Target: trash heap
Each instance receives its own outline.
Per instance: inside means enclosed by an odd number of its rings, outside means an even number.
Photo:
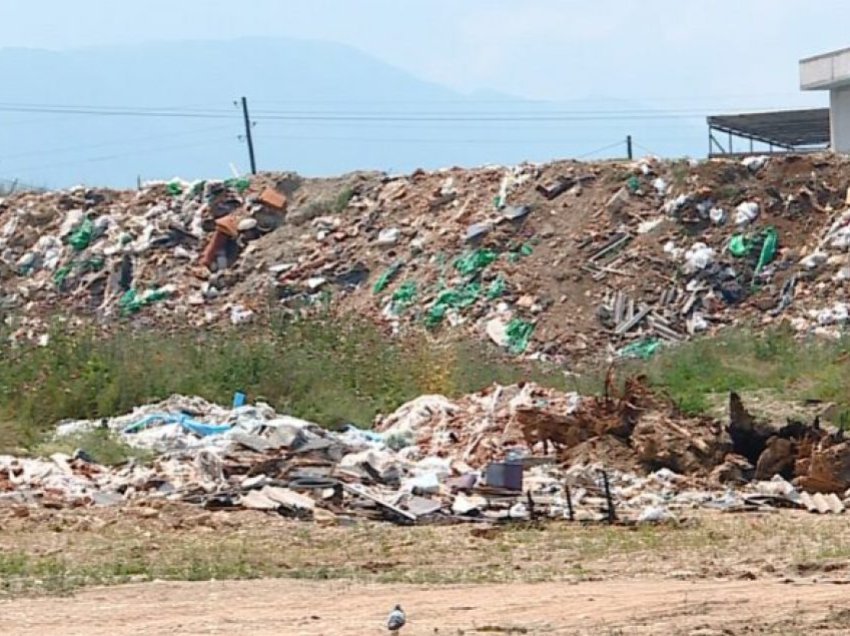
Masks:
[[[661,347],[733,324],[791,322],[799,332],[835,335],[850,316],[843,290],[849,277],[850,213],[848,159],[830,154],[692,162],[648,159],[626,163],[560,163],[415,172],[407,177],[361,172],[334,179],[304,179],[292,174],[266,174],[246,180],[156,183],[126,192],[81,188],[43,194],[21,193],[0,201],[0,307],[16,330],[12,338],[43,342],[51,318],[110,326],[125,322],[172,329],[261,322],[276,313],[304,315],[319,308],[366,317],[398,334],[415,327],[437,335],[459,330],[493,342],[508,352],[565,361],[614,354],[647,358]]]
[[[757,510],[779,507],[807,508],[820,512],[843,512],[850,483],[850,448],[841,433],[797,422],[777,427],[753,418],[732,394],[729,423],[681,416],[667,399],[649,392],[641,378],[630,378],[618,393],[611,378],[604,396],[565,394],[531,384],[499,386],[453,401],[438,395],[419,397],[380,420],[374,432],[350,427],[335,433],[303,420],[279,414],[265,404],[220,407],[198,398],[175,396],[161,403],[143,406],[124,416],[98,421],[63,422],[56,431],[59,438],[107,428],[129,445],[149,450],[154,458],[147,463],[134,460],[113,468],[96,464],[84,447],[69,455],[58,453],[46,459],[0,456],[0,505],[103,506],[158,500],[180,501],[212,510],[255,509],[326,523],[341,523],[361,518],[411,523],[502,521],[542,517],[579,520],[666,521],[699,507],[727,510]]]

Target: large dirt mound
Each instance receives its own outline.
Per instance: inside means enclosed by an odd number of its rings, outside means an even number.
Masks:
[[[850,240],[850,215],[844,213],[850,179],[846,159],[828,154],[701,162],[559,163],[419,172],[403,177],[361,172],[336,179],[302,179],[294,175],[263,175],[250,181],[153,184],[136,191],[78,189],[44,194],[18,194],[0,201],[0,307],[21,318],[15,337],[38,339],[54,315],[115,325],[120,320],[174,327],[257,322],[273,311],[304,312],[329,305],[338,311],[364,314],[390,329],[420,326],[438,333],[461,328],[513,351],[570,359],[610,348],[647,352],[658,341],[676,341],[737,321],[790,319],[798,330],[824,329],[848,319],[847,307],[840,302],[850,271],[846,253]]]

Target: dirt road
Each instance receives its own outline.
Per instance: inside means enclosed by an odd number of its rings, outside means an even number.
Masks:
[[[359,635],[384,633],[383,620],[394,603],[401,602],[408,611],[409,625],[404,631],[405,636],[440,634],[570,634],[617,635],[652,634],[705,636],[727,634],[846,634],[850,628],[850,604],[847,587],[833,582],[786,583],[757,581],[695,582],[644,580],[571,584],[527,584],[419,587],[366,585],[334,582],[320,583],[284,580],[191,583],[155,583],[86,590],[70,598],[22,599],[0,603],[0,634],[28,635],[98,636],[187,634],[272,635]]]

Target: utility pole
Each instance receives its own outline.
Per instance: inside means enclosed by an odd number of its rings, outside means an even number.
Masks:
[[[632,141],[632,137],[631,135],[627,135],[626,139],[627,153],[627,158],[632,161],[633,157]]]
[[[241,99],[244,118],[246,138],[249,152],[251,171],[253,175],[257,175],[255,156],[252,137],[251,125],[246,97],[243,96]]]

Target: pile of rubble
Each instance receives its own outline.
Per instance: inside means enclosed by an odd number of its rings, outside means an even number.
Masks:
[[[696,507],[741,510],[783,506],[833,512],[843,512],[845,492],[850,488],[850,445],[839,432],[797,422],[776,427],[750,416],[733,393],[729,423],[682,416],[668,400],[649,391],[641,378],[630,378],[618,393],[610,376],[606,395],[597,398],[566,394],[531,384],[497,387],[453,401],[438,395],[420,397],[378,421],[374,432],[352,428],[333,433],[307,421],[279,414],[265,404],[219,407],[198,398],[175,397],[109,420],[65,422],[58,427],[57,437],[78,436],[104,427],[132,446],[149,450],[154,458],[149,462],[130,461],[114,468],[96,464],[84,447],[70,456],[58,453],[47,459],[0,456],[0,504],[49,506],[118,505],[128,501],[162,499],[182,501],[212,509],[258,509],[331,523],[359,517],[414,523],[523,519],[540,516],[588,520],[661,521]]]
[[[769,323],[788,318],[799,331],[833,334],[850,316],[842,294],[850,274],[847,158],[809,155],[687,163],[646,159],[631,163],[584,164],[575,162],[418,172],[404,178],[361,172],[337,179],[302,179],[290,174],[217,182],[148,184],[133,193],[80,188],[63,192],[18,194],[0,201],[0,309],[15,328],[13,339],[43,340],[52,318],[109,325],[124,321],[174,328],[257,322],[273,312],[303,313],[319,306],[367,316],[396,332],[415,325],[437,332],[459,327],[517,353],[568,359],[608,351],[646,357],[664,342],[675,342],[740,321]]]

